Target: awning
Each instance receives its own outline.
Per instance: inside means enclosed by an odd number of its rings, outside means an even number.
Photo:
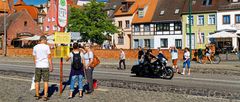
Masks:
[[[240,37],[240,36],[239,36],[235,33],[234,33],[223,31],[219,32],[218,32],[208,36],[206,37],[211,38],[233,38]]]
[[[40,39],[40,36],[36,35],[33,35],[35,36],[25,38],[19,39],[22,40],[26,40],[35,41]]]

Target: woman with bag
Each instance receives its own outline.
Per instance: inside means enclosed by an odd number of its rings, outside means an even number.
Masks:
[[[71,77],[70,88],[70,93],[68,99],[71,99],[73,97],[73,93],[76,79],[78,82],[79,97],[82,98],[83,96],[82,89],[83,91],[83,83],[84,71],[84,67],[85,61],[83,55],[84,54],[80,52],[82,51],[80,51],[77,43],[74,43],[73,46],[73,51],[69,54],[69,58],[66,59],[67,62],[70,58],[71,60],[71,74],[70,72]]]
[[[89,44],[87,44],[84,46],[85,54],[84,52],[85,67],[86,76],[89,88],[88,89],[86,94],[90,94],[94,91],[93,86],[93,73],[94,67],[90,65],[94,62],[93,61],[94,55],[91,49]]]

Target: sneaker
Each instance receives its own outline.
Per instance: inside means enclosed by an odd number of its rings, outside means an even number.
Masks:
[[[48,97],[44,97],[43,100],[43,101],[47,101],[48,99]]]
[[[84,96],[79,96],[80,99],[84,98],[82,97]]]
[[[185,75],[185,73],[181,73],[181,75]]]
[[[38,100],[41,99],[41,96],[33,96],[37,98],[34,99]]]

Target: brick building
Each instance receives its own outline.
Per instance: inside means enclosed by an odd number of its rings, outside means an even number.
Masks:
[[[7,19],[6,23],[7,37],[7,44],[8,48],[10,46],[21,47],[22,45],[27,43],[28,42],[23,42],[19,40],[19,39],[36,35],[41,35],[43,34],[39,27],[38,26],[36,21],[34,21],[30,14],[29,14],[27,10],[24,9],[16,13],[10,14],[5,16]],[[1,38],[2,38],[0,42],[1,42],[1,46],[2,46],[4,31],[4,21],[3,23],[4,16],[0,16],[0,34]],[[2,49],[1,47],[0,49]]]

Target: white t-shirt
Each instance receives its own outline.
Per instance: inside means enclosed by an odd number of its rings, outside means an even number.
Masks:
[[[92,51],[88,52],[84,54],[85,64],[88,65],[90,61],[91,58],[92,60],[94,56]]]
[[[190,52],[188,51],[184,53],[184,57],[185,59],[189,59],[190,57]]]
[[[123,60],[125,59],[125,54],[123,50],[120,54],[120,59]]]
[[[48,55],[51,54],[50,47],[48,45],[44,44],[36,44],[38,45],[34,46],[33,50],[33,54],[36,58],[36,66],[34,67],[39,68],[49,68],[49,66]]]

